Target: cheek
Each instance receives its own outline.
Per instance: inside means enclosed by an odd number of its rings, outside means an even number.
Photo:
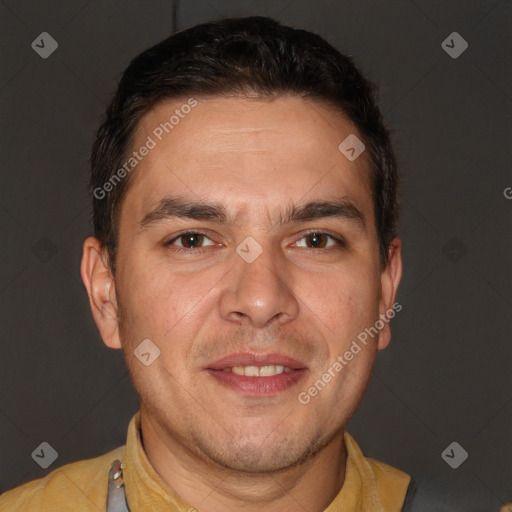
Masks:
[[[305,295],[303,299],[310,309],[330,330],[332,335],[336,334],[343,336],[356,334],[360,328],[364,329],[374,318],[378,310],[378,305],[374,283],[368,278],[359,278],[348,273],[332,272],[322,280],[312,279],[307,287],[302,285]]]
[[[119,280],[122,285],[119,289],[121,303],[124,314],[124,328],[132,340],[148,338],[158,344],[163,332],[168,331],[176,322],[179,315],[179,303],[172,298],[176,296],[175,286],[171,279],[157,274],[151,265],[133,261],[128,258],[124,263],[122,270],[119,274]]]
[[[149,338],[160,348],[162,357],[166,362],[166,367],[177,369],[179,363],[187,360],[187,354],[192,340],[200,329],[208,312],[205,308],[212,308],[208,294],[213,293],[212,287],[220,278],[205,273],[201,275],[179,274],[168,265],[140,265],[133,267],[123,283],[123,304],[126,310],[126,331],[130,339],[135,340]]]

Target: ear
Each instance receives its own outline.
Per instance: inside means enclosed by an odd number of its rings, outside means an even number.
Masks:
[[[390,243],[389,252],[389,258],[388,263],[381,273],[381,296],[379,302],[379,318],[384,321],[384,326],[379,332],[379,336],[377,349],[382,350],[389,345],[391,337],[390,321],[395,311],[400,311],[401,307],[393,308],[396,294],[402,275],[401,240],[395,237]]]
[[[115,280],[110,270],[106,250],[95,237],[88,237],[83,244],[83,251],[81,265],[81,276],[87,291],[94,320],[105,345],[113,349],[118,349],[122,348],[118,326],[118,309],[115,286]]]

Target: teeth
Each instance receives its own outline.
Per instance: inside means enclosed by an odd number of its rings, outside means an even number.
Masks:
[[[283,367],[281,365],[281,371],[279,372],[278,370],[279,366],[269,365],[260,368],[259,373],[260,376],[271,376],[282,372]]]
[[[251,366],[237,366],[230,368],[226,368],[222,371],[231,371],[236,374],[245,376],[254,377],[266,377],[271,376],[278,375],[284,372],[286,373],[290,373],[293,371],[291,368],[280,365],[266,365],[261,367]]]
[[[259,371],[258,367],[252,366],[248,366],[246,367],[245,368],[245,376],[247,376],[254,377],[259,376]]]

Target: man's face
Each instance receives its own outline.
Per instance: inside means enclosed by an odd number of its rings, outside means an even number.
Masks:
[[[115,288],[120,315],[120,338],[135,387],[146,412],[162,431],[196,451],[203,458],[242,471],[274,471],[302,460],[341,432],[362,398],[379,347],[376,336],[305,405],[298,400],[346,352],[357,335],[374,324],[390,305],[381,302],[381,275],[366,153],[351,162],[337,147],[349,134],[359,135],[353,125],[322,104],[289,97],[269,102],[230,98],[201,99],[160,142],[153,132],[187,101],[159,105],[141,120],[133,148],[138,149],[151,137],[157,144],[138,165],[121,207]],[[178,198],[187,203],[214,203],[225,208],[227,220],[149,215],[164,199]],[[348,201],[362,213],[363,223],[354,215],[329,216],[284,222],[293,205],[327,201]],[[147,367],[134,354],[134,349],[146,338],[159,348],[160,356]]]

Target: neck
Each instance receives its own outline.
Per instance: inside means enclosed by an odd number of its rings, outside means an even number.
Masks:
[[[271,473],[244,473],[227,468],[205,458],[200,457],[178,440],[170,437],[168,432],[162,430],[154,420],[141,409],[141,434],[144,450],[149,461],[157,473],[166,484],[187,503],[204,512],[227,512],[243,510],[245,512],[280,512],[284,509],[288,512],[320,512],[326,509],[340,491],[344,484],[347,454],[342,431],[338,432],[324,448],[313,457],[299,464]]]

